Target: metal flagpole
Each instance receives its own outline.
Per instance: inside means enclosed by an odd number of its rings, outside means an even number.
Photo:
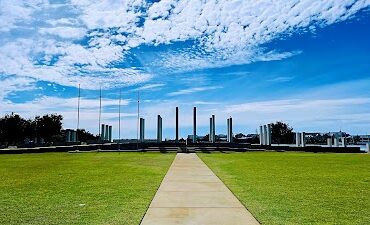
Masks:
[[[79,125],[80,115],[80,85],[79,83],[78,94],[78,106],[77,119],[77,123],[76,138],[77,143],[79,139],[78,136]]]
[[[102,90],[100,86],[100,94],[99,99],[100,103],[99,108],[99,138],[102,142],[101,133],[101,113],[102,109],[101,111],[102,107]]]
[[[140,101],[140,95],[138,90],[137,95],[137,151],[139,148],[139,134],[140,118],[140,105],[139,107]]]
[[[120,89],[119,100],[119,140],[121,140],[121,91]]]
[[[120,150],[121,136],[121,90],[120,88],[119,101],[119,119],[118,130],[119,136],[118,134],[119,138],[118,145],[118,150]]]

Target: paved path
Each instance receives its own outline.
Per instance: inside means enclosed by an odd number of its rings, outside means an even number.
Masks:
[[[155,196],[141,224],[144,225],[173,225],[177,224],[196,225],[256,225],[260,224],[256,220],[223,183],[199,158],[196,154],[188,154],[178,153]]]

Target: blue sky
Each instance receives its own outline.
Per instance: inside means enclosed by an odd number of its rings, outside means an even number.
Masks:
[[[273,1],[231,0],[227,1],[173,0],[152,1],[136,0],[117,1],[113,0],[91,1],[0,0],[0,114],[15,112],[27,117],[45,113],[60,113],[64,116],[65,128],[75,128],[77,117],[77,86],[81,84],[81,126],[94,133],[98,133],[99,88],[103,89],[103,106],[102,122],[113,125],[116,138],[118,134],[118,101],[120,89],[122,93],[122,137],[136,138],[136,97],[139,90],[141,102],[141,116],[146,118],[147,136],[155,138],[156,114],[163,116],[164,138],[174,138],[175,106],[180,106],[180,134],[184,137],[191,132],[192,106],[198,106],[199,134],[207,134],[210,115],[216,114],[217,133],[226,133],[226,119],[231,115],[234,119],[234,132],[254,133],[258,125],[279,120],[287,122],[298,131],[335,131],[342,130],[356,134],[370,134],[370,0],[325,0],[285,0]]]

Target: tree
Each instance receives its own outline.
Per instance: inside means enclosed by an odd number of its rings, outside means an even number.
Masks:
[[[24,136],[25,138],[34,139],[36,136],[36,128],[37,130],[36,124],[34,120],[28,119],[25,125],[24,130]]]
[[[248,137],[242,133],[239,133],[235,135],[235,138],[239,139],[244,137]]]
[[[209,134],[208,134],[204,136],[200,141],[209,141]]]
[[[0,142],[4,144],[11,145],[15,145],[21,142],[25,139],[25,127],[27,126],[28,122],[28,121],[22,118],[17,114],[12,113],[11,115],[5,115],[4,117],[0,118]]]
[[[260,144],[259,135],[255,134],[249,134],[247,135],[248,141],[249,143],[254,144],[259,144],[259,142]]]
[[[86,142],[88,140],[99,140],[99,135],[94,135],[84,129],[78,129],[78,132],[77,133],[79,141],[84,142]]]
[[[39,117],[40,116],[35,117],[35,121],[37,130],[37,136],[44,139],[46,143],[47,142],[51,142],[57,139],[60,139],[62,127],[62,122],[63,118],[62,115],[54,114],[46,114],[45,116]]]
[[[272,124],[272,143],[281,144],[289,144],[294,142],[294,137],[293,128],[290,127],[289,124],[279,121],[275,122],[277,123]]]

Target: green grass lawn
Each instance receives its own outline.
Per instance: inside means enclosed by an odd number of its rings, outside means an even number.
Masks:
[[[171,163],[176,154],[144,153],[90,153],[80,154],[58,153],[46,153],[44,154],[0,155],[0,224],[131,224],[139,224]]]
[[[370,154],[327,154],[262,152],[260,153],[246,153],[224,154],[220,153],[208,154],[199,154],[202,160],[216,173],[241,201],[262,224],[370,224]]]

